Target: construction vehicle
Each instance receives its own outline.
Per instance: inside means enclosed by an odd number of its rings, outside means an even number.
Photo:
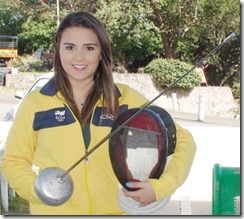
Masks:
[[[8,36],[0,35],[0,59],[2,62],[3,64],[3,60],[5,62],[15,58],[17,58],[18,54],[18,37],[16,36]]]
[[[5,81],[6,79],[5,75],[11,73],[12,70],[7,66],[7,62],[11,60],[19,58],[18,57],[18,37],[16,36],[8,36],[0,35],[0,85],[6,86],[5,85]]]

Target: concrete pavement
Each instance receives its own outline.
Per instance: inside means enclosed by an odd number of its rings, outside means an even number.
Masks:
[[[171,109],[166,109],[177,122],[183,126],[189,126],[187,125],[196,126],[207,126],[214,127],[218,126],[231,127],[239,127],[240,129],[240,119],[231,119],[219,117],[208,116],[204,116],[204,120],[203,121],[199,121],[198,119],[198,115],[197,114],[187,113],[179,111],[169,110]]]

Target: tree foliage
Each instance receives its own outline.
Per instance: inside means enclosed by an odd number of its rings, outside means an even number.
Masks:
[[[220,69],[217,73],[208,73],[210,77],[217,78],[217,86],[234,84],[233,83],[240,75],[240,2],[233,0],[160,0],[65,0],[59,0],[60,17],[57,17],[57,0],[0,0],[0,35],[17,35],[19,38],[19,54],[27,53],[32,54],[36,49],[41,48],[52,51],[53,45],[53,38],[57,27],[58,19],[62,19],[68,12],[84,10],[91,12],[103,22],[110,35],[112,43],[115,65],[122,65],[130,71],[135,72],[138,67],[144,67],[152,60],[156,58],[177,59],[194,64],[206,54],[220,43],[233,31],[237,34],[237,39],[228,43],[230,44],[209,58],[208,62]]]
[[[162,47],[162,43],[159,37],[157,28],[150,19],[150,7],[142,1],[120,0],[112,1],[114,2],[102,0],[98,6],[98,10],[96,11],[96,15],[102,20],[110,34],[112,42],[114,55],[116,59],[117,64],[121,64],[126,67],[130,67],[132,65],[137,68],[143,65],[145,66],[152,58],[163,55]]]

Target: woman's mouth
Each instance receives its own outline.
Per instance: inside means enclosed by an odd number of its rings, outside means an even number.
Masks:
[[[85,70],[87,67],[87,65],[80,65],[74,64],[73,66],[76,70],[81,71]]]

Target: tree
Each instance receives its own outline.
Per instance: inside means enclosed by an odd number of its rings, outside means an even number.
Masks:
[[[236,38],[224,46],[220,51],[209,58],[208,63],[209,68],[206,68],[206,73],[208,78],[210,78],[209,85],[218,86],[233,86],[236,80],[240,82],[240,3],[236,1],[232,0],[219,0],[213,1],[209,0],[205,0],[203,7],[203,12],[201,17],[202,23],[201,29],[202,35],[204,34],[208,40],[208,44],[203,47],[202,52],[205,52],[218,45],[232,32],[236,33]],[[216,70],[210,70],[214,68]]]
[[[158,32],[157,28],[150,19],[150,15],[149,10],[151,10],[148,4],[144,4],[144,1],[126,0],[116,0],[112,1],[100,0],[95,13],[96,15],[104,24],[109,33],[112,42],[115,65],[122,65],[131,70],[136,71],[138,67],[144,66],[155,57],[163,55],[162,44]]]
[[[195,0],[180,1],[166,0],[167,1],[159,0],[149,0],[151,9],[152,7],[153,13],[154,23],[159,29],[165,53],[165,58],[171,59],[172,58],[176,58],[176,51],[177,42],[184,38],[186,33],[191,27],[195,25],[199,22],[198,18],[198,14],[199,0],[195,1]]]
[[[15,4],[15,1],[11,0],[1,0],[0,3],[0,35],[18,36],[21,32],[22,30],[22,24],[26,18],[24,13],[23,15],[22,11],[18,9],[18,4]],[[22,54],[24,49],[24,44],[22,39],[20,37],[18,40],[18,54]]]
[[[135,72],[138,67],[145,67],[151,60],[159,57],[171,59],[178,59],[190,63],[195,63],[216,46],[227,36],[232,32],[237,33],[237,39],[240,39],[240,2],[233,0],[177,0],[108,0],[59,0],[60,4],[60,20],[69,12],[83,10],[91,12],[103,22],[111,38],[113,50],[114,63],[125,66],[130,71]],[[53,37],[57,27],[56,0],[1,0],[0,5],[0,33],[19,36],[20,54],[26,53],[31,54],[36,48],[43,48],[52,50]],[[210,75],[217,80],[215,84],[219,86],[232,84],[235,78],[240,78],[240,44],[240,40],[229,42],[230,48],[225,47],[208,59],[208,63],[215,66],[218,71]]]
[[[0,31],[8,35],[14,35],[19,37],[19,54],[27,53],[28,54],[33,53],[36,49],[41,48],[52,51],[53,47],[54,34],[57,28],[57,16],[56,12],[57,6],[57,0],[36,0],[38,1],[30,0],[3,0],[0,2],[1,20],[1,27]],[[95,0],[89,0],[86,1],[82,0],[68,0],[66,1],[60,0],[60,9],[61,18],[65,16],[68,12],[77,10],[81,10],[86,7],[90,9],[90,10],[94,10],[95,6]]]

